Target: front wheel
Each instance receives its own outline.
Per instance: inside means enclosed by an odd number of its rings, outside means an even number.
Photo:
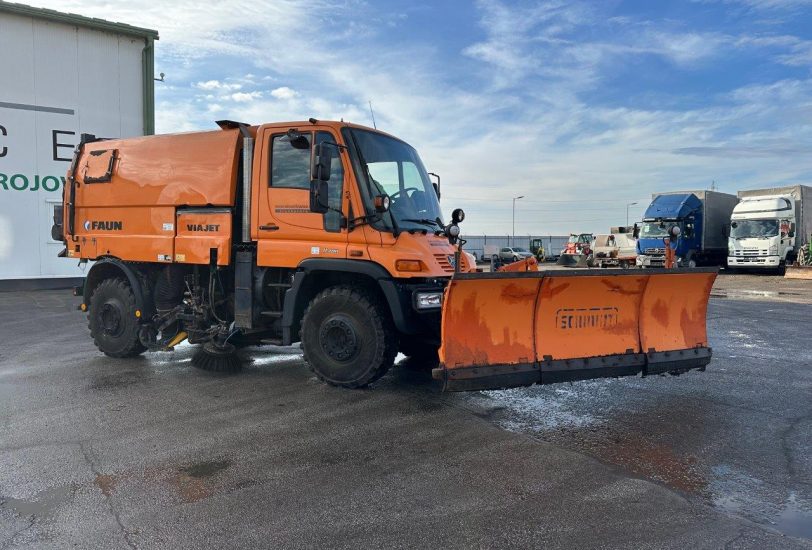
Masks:
[[[90,300],[88,316],[90,330],[94,343],[98,349],[110,357],[121,358],[133,357],[143,353],[146,349],[139,339],[139,324],[136,316],[137,304],[132,289],[126,281],[119,279],[105,279],[94,290]]]
[[[362,289],[346,286],[335,286],[322,291],[311,302],[304,314],[301,333],[302,346],[305,360],[312,371],[318,378],[330,384],[348,388],[361,388],[383,376],[393,364],[397,350],[397,335],[387,310],[372,293]]]

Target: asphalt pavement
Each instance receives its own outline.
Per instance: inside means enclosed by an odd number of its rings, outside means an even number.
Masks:
[[[239,376],[215,376],[190,367],[191,346],[132,360],[111,360],[95,351],[75,299],[66,291],[0,293],[0,548],[418,547],[673,548],[812,548],[812,350],[810,339],[811,306],[798,299],[750,295],[745,300],[719,290],[710,301],[709,331],[715,357],[706,372],[679,376],[606,380],[493,392],[442,394],[426,374],[404,359],[371,390],[347,391],[326,386],[311,376],[296,349],[253,349],[253,359]],[[805,297],[812,293],[812,284],[798,287]]]

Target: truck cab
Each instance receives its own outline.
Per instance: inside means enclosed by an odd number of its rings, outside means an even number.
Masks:
[[[646,210],[636,246],[637,256],[636,265],[642,267],[663,267],[665,263],[665,249],[664,238],[669,237],[669,228],[676,226],[680,229],[680,236],[671,242],[672,249],[674,249],[678,264],[695,268],[701,248],[701,236],[703,221],[702,202],[693,193],[688,194],[658,195]]]
[[[695,267],[699,265],[709,265],[724,266],[727,256],[727,241],[731,213],[738,200],[737,196],[712,190],[654,193],[651,203],[645,212],[636,247],[637,255],[636,265],[640,267],[663,267],[665,263],[665,248],[664,240],[672,230],[677,229],[678,237],[670,239],[670,246],[674,252],[678,267]]]
[[[759,196],[754,197],[743,197],[732,213],[730,235],[728,243],[728,265],[732,268],[757,268],[778,269],[785,265],[788,259],[792,261],[794,256],[796,223],[795,214],[795,199],[790,196]]]

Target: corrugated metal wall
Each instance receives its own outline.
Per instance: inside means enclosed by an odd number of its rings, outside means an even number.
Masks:
[[[53,206],[61,201],[63,179],[81,132],[106,137],[123,137],[143,135],[142,54],[145,43],[142,39],[0,12],[0,74],[4,75],[0,95],[0,279],[82,276],[75,263],[55,257],[63,245],[50,239]]]

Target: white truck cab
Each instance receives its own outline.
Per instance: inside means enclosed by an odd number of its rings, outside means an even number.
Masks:
[[[733,268],[764,268],[777,269],[792,261],[796,250],[796,209],[795,198],[789,195],[777,195],[773,196],[757,196],[743,197],[733,210],[728,245],[728,267]]]

